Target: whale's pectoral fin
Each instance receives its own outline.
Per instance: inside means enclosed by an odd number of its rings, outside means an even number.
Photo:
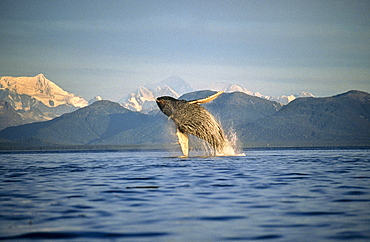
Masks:
[[[225,91],[221,91],[219,92],[218,92],[210,96],[203,99],[193,100],[194,101],[189,101],[190,104],[201,104],[209,102],[215,99],[223,93]]]
[[[189,151],[188,144],[188,134],[182,132],[177,129],[176,135],[177,135],[179,140],[179,144],[180,144],[183,155],[186,157],[188,156],[188,149]]]

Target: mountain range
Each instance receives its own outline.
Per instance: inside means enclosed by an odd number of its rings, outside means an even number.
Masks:
[[[0,130],[12,126],[23,124],[50,120],[63,114],[71,112],[91,104],[96,101],[103,99],[99,96],[96,96],[88,101],[72,93],[67,92],[41,74],[31,77],[18,77],[4,76],[0,78],[0,100],[6,101],[0,103],[0,108],[9,111],[0,113]],[[171,96],[176,98],[185,93],[188,93],[194,90],[186,81],[176,76],[172,76],[156,84],[150,84],[138,87],[136,91],[129,94],[125,97],[118,101],[122,106],[132,111],[138,111],[146,114],[157,109],[155,98],[159,96]],[[257,92],[254,93],[243,87],[234,84],[222,83],[214,83],[209,86],[210,90],[216,91],[223,90],[226,92],[240,92],[285,104],[293,100],[298,97],[309,96],[313,96],[312,94],[303,92],[297,95],[293,95],[278,97],[265,96]],[[19,115],[14,116],[12,110]]]
[[[135,92],[128,94],[128,96],[117,101],[124,107],[132,111],[137,111],[147,113],[157,108],[157,106],[155,102],[155,98],[161,96],[171,96],[177,98],[182,94],[193,91],[189,84],[184,80],[175,76],[173,76],[166,79],[159,83],[155,84],[149,84],[144,86],[140,86]]]
[[[42,73],[34,77],[18,77],[4,76],[0,78],[0,100],[4,100],[0,104],[0,108],[8,110],[13,109],[21,119],[21,123],[29,123],[48,120],[52,119],[66,113],[71,112],[79,108],[87,106],[88,102],[83,98],[69,92],[65,91],[53,82],[46,78]],[[1,129],[2,128],[13,125],[11,121],[6,124],[5,120],[10,118],[3,115],[1,117],[3,120]]]
[[[312,97],[298,98],[285,105],[275,101],[271,101],[241,92],[224,93],[212,102],[202,105],[208,110],[219,120],[227,135],[236,135],[240,146],[245,147],[310,147],[333,146],[370,146],[370,94],[362,91],[351,91],[331,97],[317,98]],[[87,106],[48,121],[27,124],[14,127],[8,127],[0,132],[0,149],[31,149],[80,146],[92,147],[96,146],[141,147],[177,147],[174,123],[157,109],[146,114],[129,110],[114,102],[102,100]],[[191,100],[203,98],[215,92],[207,90],[187,93],[179,97],[180,99]]]
[[[281,108],[278,112],[271,116],[260,119],[258,121],[239,126],[241,141],[245,145],[251,144],[255,145],[262,144],[276,146],[282,143],[292,146],[355,146],[359,145],[370,146],[370,94],[365,92],[357,91],[350,91],[333,97],[317,98],[298,98]]]
[[[136,91],[129,94],[123,98],[118,101],[122,106],[132,111],[137,111],[147,113],[158,108],[155,103],[155,98],[161,96],[171,96],[177,98],[181,95],[189,92],[194,91],[186,81],[179,77],[173,76],[166,79],[159,83],[155,84],[151,84],[143,86],[138,87]],[[207,90],[218,91],[222,90],[227,93],[237,92],[241,92],[249,95],[259,97],[267,100],[279,102],[284,105],[290,102],[299,97],[314,97],[311,93],[302,91],[301,93],[293,95],[285,95],[278,97],[263,95],[258,92],[252,92],[245,88],[235,84],[225,83],[211,83],[207,88]]]
[[[65,91],[54,83],[46,78],[42,73],[34,77],[15,77],[5,76],[1,77],[0,82],[0,87],[2,91],[6,91],[22,95],[28,95],[41,102],[48,107],[56,107],[62,105],[70,105],[76,107],[82,107],[87,106],[87,102],[82,98],[74,95]],[[23,104],[17,100],[13,100],[16,104],[17,109],[20,109]]]

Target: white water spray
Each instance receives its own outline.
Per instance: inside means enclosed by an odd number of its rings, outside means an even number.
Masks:
[[[238,147],[238,141],[237,136],[233,129],[230,128],[225,135],[224,145],[222,150],[218,152],[218,151],[213,148],[210,144],[205,141],[194,136],[191,137],[192,141],[192,154],[204,156],[208,157],[209,156],[244,156],[246,155],[242,152],[240,147]]]
[[[235,132],[231,127],[226,134],[225,144],[223,149],[221,153],[217,152],[216,153],[217,156],[245,156],[245,154],[241,152],[240,153],[240,148],[238,148],[238,141],[237,136]]]

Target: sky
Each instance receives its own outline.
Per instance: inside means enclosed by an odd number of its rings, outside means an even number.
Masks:
[[[0,0],[0,76],[34,76],[41,73],[64,89],[88,100],[94,96],[99,95],[106,99],[117,101],[141,85],[159,82],[171,76],[181,77],[194,88],[206,89],[213,82],[224,82],[240,85],[254,92],[276,96],[295,94],[305,90],[317,96],[329,96],[355,89],[370,92],[370,1],[344,0],[298,0],[294,1],[274,0],[231,0],[225,1],[209,0],[176,0],[88,1]]]

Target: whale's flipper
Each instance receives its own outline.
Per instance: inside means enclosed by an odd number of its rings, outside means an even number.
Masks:
[[[184,156],[187,157],[189,152],[188,143],[188,134],[181,132],[177,129],[176,135],[178,136],[180,147],[181,145],[181,149]]]
[[[203,99],[193,100],[194,101],[189,101],[190,104],[201,104],[209,102],[215,99],[223,93],[225,91],[221,91],[219,92],[218,92],[210,96]]]

